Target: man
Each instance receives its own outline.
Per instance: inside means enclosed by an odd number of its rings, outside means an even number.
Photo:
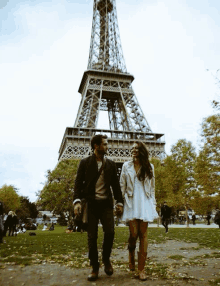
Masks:
[[[208,213],[206,218],[207,220],[207,225],[210,225],[210,221],[211,217],[210,213]]]
[[[193,212],[192,219],[193,225],[197,224],[195,223],[196,219],[196,217],[195,212],[194,214]]]
[[[104,269],[107,275],[113,275],[113,269],[110,260],[110,256],[113,244],[114,236],[114,226],[113,203],[113,199],[111,189],[112,187],[113,194],[116,201],[116,210],[118,214],[122,214],[123,210],[123,200],[118,178],[116,166],[114,162],[104,157],[107,152],[108,147],[107,136],[99,134],[101,135],[94,135],[91,141],[91,146],[93,151],[93,155],[81,160],[78,169],[75,181],[74,194],[74,213],[76,216],[80,214],[82,209],[81,200],[85,199],[88,204],[87,216],[88,220],[87,233],[88,231],[88,240],[90,264],[92,267],[92,271],[88,278],[89,281],[94,281],[98,279],[99,266],[97,245],[98,229],[99,219],[102,223],[104,234],[102,260],[104,264]]]
[[[171,213],[171,208],[167,206],[167,203],[166,200],[161,208],[161,212],[162,224],[165,228],[165,232],[168,233],[168,226]]]

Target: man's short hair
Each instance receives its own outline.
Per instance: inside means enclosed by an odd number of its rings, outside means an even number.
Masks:
[[[94,146],[96,143],[99,147],[101,145],[102,141],[102,139],[106,139],[108,138],[107,135],[99,134],[98,135],[94,135],[91,140],[91,146],[92,150],[94,150]]]

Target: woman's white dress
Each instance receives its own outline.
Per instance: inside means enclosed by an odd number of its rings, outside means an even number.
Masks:
[[[152,195],[150,191],[148,196],[146,193],[146,189],[145,191],[146,186],[144,182],[145,181],[140,181],[137,176],[133,163],[132,162],[132,167],[131,164],[127,171],[129,172],[129,177],[134,177],[132,178],[133,186],[133,195],[128,196],[126,193],[126,188],[124,191],[124,198],[125,196],[124,205],[124,210],[122,218],[123,219],[121,220],[126,222],[130,220],[137,219],[144,220],[142,221],[149,222],[153,222],[154,218],[158,218],[158,214],[156,210],[156,203],[154,195],[154,191]],[[129,180],[125,183],[128,184]]]

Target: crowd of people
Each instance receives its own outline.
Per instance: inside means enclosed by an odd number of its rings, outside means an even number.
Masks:
[[[10,210],[6,216],[4,214],[4,207],[3,202],[0,201],[0,243],[3,243],[3,237],[7,236],[17,236],[17,234],[24,233],[27,231],[25,230],[37,230],[37,223],[28,222],[24,223],[20,221],[19,220],[15,212]],[[45,224],[42,230],[44,230],[46,229],[51,231],[54,230],[54,225],[53,221],[51,225],[48,229],[47,226],[47,224]]]
[[[186,224],[186,223],[188,219],[188,223],[191,224],[196,225],[196,223],[201,223],[209,225],[211,225],[212,222],[216,224],[220,227],[220,210],[218,209],[216,209],[214,213],[215,214],[212,214],[208,213],[208,214],[204,216],[200,215],[196,215],[194,212],[192,215],[183,215],[172,214],[167,218],[168,224]],[[162,215],[162,207],[161,209],[161,217]],[[162,220],[161,219],[163,225],[163,218]],[[185,211],[183,212],[185,213]],[[166,205],[166,202],[165,203]]]

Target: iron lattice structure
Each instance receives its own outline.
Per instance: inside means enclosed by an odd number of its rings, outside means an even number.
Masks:
[[[67,127],[59,151],[59,160],[75,158],[73,159],[79,159],[85,157],[91,152],[90,147],[90,140],[93,135],[100,133],[108,135],[109,139],[109,157],[119,164],[131,158],[130,149],[136,139],[140,139],[147,145],[151,156],[158,157],[163,157],[165,153],[164,148],[163,134],[159,134],[153,133],[145,117],[132,88],[133,76],[127,72],[121,45],[117,18],[116,5],[115,0],[94,0],[92,30],[88,66],[84,74],[78,91],[82,94],[81,101],[75,123],[73,128]],[[109,125],[109,129],[97,129],[98,118],[101,110],[108,113]]]

